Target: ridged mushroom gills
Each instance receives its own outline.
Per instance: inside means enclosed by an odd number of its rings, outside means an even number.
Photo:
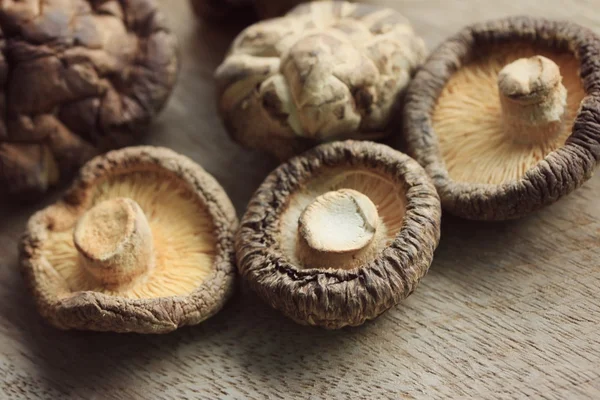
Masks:
[[[179,66],[176,38],[168,28],[155,0],[108,0],[102,1],[80,0],[0,1],[0,133],[0,194],[14,198],[35,200],[53,186],[70,179],[85,162],[101,152],[135,143],[147,130],[147,126],[166,103],[177,78]]]
[[[392,130],[390,123],[402,101],[402,95],[409,81],[426,56],[424,42],[415,35],[408,21],[394,10],[370,5],[333,1],[301,4],[283,17],[260,22],[245,29],[234,41],[226,58],[218,68],[215,75],[219,93],[219,110],[228,131],[234,140],[247,147],[266,151],[283,160],[322,142],[345,138],[362,139],[377,139],[389,135]]]
[[[424,170],[409,157],[384,145],[363,141],[345,141],[321,145],[283,164],[267,177],[251,200],[236,239],[236,253],[240,272],[254,290],[268,303],[299,323],[334,329],[349,325],[359,325],[377,316],[409,295],[429,268],[439,237],[441,211],[438,195]]]
[[[598,90],[600,79],[600,40],[590,31],[575,24],[522,17],[514,17],[467,27],[441,45],[432,55],[410,85],[405,108],[406,135],[410,153],[422,164],[433,178],[445,208],[457,215],[472,219],[497,220],[519,217],[553,202],[572,191],[590,177],[600,157],[600,100]]]
[[[125,332],[160,333],[171,331],[180,326],[199,323],[219,310],[232,292],[235,269],[233,261],[233,234],[237,226],[236,214],[227,196],[215,180],[191,160],[166,149],[150,147],[132,147],[106,154],[90,161],[81,171],[78,179],[63,200],[35,214],[30,220],[22,244],[21,259],[24,273],[32,289],[42,315],[57,327]]]

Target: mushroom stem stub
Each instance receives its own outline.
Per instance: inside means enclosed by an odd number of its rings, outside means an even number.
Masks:
[[[564,121],[563,117],[566,109],[567,92],[562,83],[562,79],[558,65],[548,58],[539,55],[528,58],[521,58],[505,66],[498,75],[498,84],[506,135],[518,143],[541,143],[554,138],[560,133]]]
[[[99,203],[85,213],[79,220],[76,225],[73,236],[74,243],[80,255],[80,259],[84,268],[101,283],[107,286],[120,286],[125,285],[148,271],[154,264],[153,238],[148,222],[141,208],[134,200],[127,198],[113,198]]]
[[[368,251],[376,236],[379,225],[379,219],[377,208],[369,198],[360,192],[350,189],[342,189],[335,191],[330,191],[316,198],[301,214],[298,226],[300,243],[299,248],[299,257],[307,267],[322,267],[326,266],[342,268],[351,268],[357,255]]]

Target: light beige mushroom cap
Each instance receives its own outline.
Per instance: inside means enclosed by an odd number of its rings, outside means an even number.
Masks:
[[[228,55],[215,74],[220,93],[219,107],[228,129],[234,138],[246,146],[268,150],[283,158],[318,142],[342,138],[370,139],[385,136],[392,112],[409,80],[426,55],[424,42],[415,35],[407,20],[394,10],[361,4],[342,2],[315,2],[298,6],[284,17],[260,22],[244,30],[235,40]]]

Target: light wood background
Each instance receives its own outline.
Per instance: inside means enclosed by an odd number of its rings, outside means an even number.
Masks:
[[[520,221],[503,223],[474,223],[447,216],[443,218],[443,237],[430,271],[413,296],[375,321],[361,327],[332,332],[296,325],[261,302],[250,291],[241,289],[221,313],[204,323],[163,336],[125,335],[59,331],[46,325],[36,312],[17,270],[17,241],[31,212],[55,199],[31,206],[1,206],[0,215],[0,398],[165,399],[194,398],[388,398],[425,399],[466,398],[487,399],[532,398],[555,399],[600,399],[600,176],[595,176],[582,189],[551,207]],[[215,113],[213,74],[237,28],[197,24],[185,0],[162,1],[165,12],[180,40],[183,63],[179,84],[167,108],[153,128],[147,143],[168,146],[195,159],[221,182],[241,214],[254,189],[275,165],[260,154],[248,152],[229,141]],[[528,14],[572,20],[600,31],[600,4],[595,0],[486,1],[482,0],[387,0],[410,19],[431,48],[469,22],[515,14]]]

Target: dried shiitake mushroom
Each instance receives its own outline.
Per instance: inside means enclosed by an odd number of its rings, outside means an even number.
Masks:
[[[35,298],[40,313],[52,324],[59,328],[142,333],[165,333],[186,325],[197,324],[216,313],[232,293],[235,273],[233,254],[233,235],[237,225],[236,213],[229,199],[218,183],[200,167],[189,159],[170,150],[156,147],[131,147],[98,156],[83,167],[76,181],[63,200],[37,213],[30,219],[21,246],[22,270]]]
[[[389,123],[395,107],[399,102],[401,93],[425,56],[424,42],[415,35],[406,19],[393,10],[372,6],[342,2],[316,2],[299,5],[284,17],[261,22],[247,28],[235,40],[228,55],[215,73],[219,92],[219,110],[229,132],[235,140],[248,147],[269,151],[281,159],[285,159],[320,142],[343,138],[368,139],[383,137],[389,133]]]
[[[470,26],[449,39],[434,52],[408,88],[404,117],[409,152],[424,166],[436,185],[444,208],[457,215],[470,219],[495,220],[517,218],[554,202],[575,189],[589,178],[600,157],[600,39],[590,31],[573,23],[523,17],[514,17]]]
[[[39,195],[61,179],[73,174],[82,164],[99,152],[129,144],[142,134],[152,118],[164,105],[176,80],[178,65],[175,37],[168,30],[154,0],[93,1],[89,0],[66,1],[0,1],[0,147],[0,193],[24,198]]]
[[[384,145],[363,141],[345,141],[324,144],[283,164],[270,174],[254,195],[243,218],[236,240],[236,252],[239,270],[250,286],[270,305],[301,324],[317,325],[330,329],[359,325],[377,316],[410,295],[429,267],[439,239],[441,210],[438,196],[432,183],[418,163],[407,156]]]

